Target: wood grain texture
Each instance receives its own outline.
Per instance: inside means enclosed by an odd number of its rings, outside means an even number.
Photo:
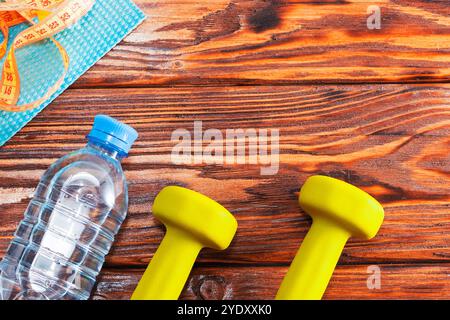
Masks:
[[[381,277],[381,289],[368,289],[367,282],[368,277],[367,266],[363,265],[347,266],[338,266],[325,294],[324,299],[412,299],[419,297],[423,299],[450,299],[450,283],[449,279],[450,269],[450,264],[441,264],[437,265],[418,265],[414,266],[392,265],[380,265]],[[194,268],[194,269],[181,297],[186,300],[219,300],[224,299],[228,300],[239,299],[248,300],[273,299],[286,272],[288,267],[215,268],[207,267]],[[144,270],[109,270],[102,273],[92,299],[129,299]]]
[[[449,208],[450,182],[449,151],[450,139],[450,85],[362,85],[358,86],[293,86],[148,88],[144,89],[94,90],[69,90],[58,99],[0,150],[0,209],[2,213],[0,228],[0,252],[4,252],[31,196],[32,190],[45,169],[59,157],[80,147],[95,115],[101,110],[134,126],[141,134],[128,159],[123,164],[129,184],[130,205],[128,217],[107,260],[107,267],[143,267],[148,263],[164,235],[163,227],[151,215],[151,204],[156,194],[166,185],[182,185],[201,192],[220,202],[238,218],[239,230],[230,248],[225,252],[203,251],[199,258],[199,263],[229,265],[288,265],[310,225],[310,220],[299,208],[297,202],[298,190],[309,175],[324,174],[343,179],[369,192],[382,202],[386,210],[386,219],[377,237],[369,242],[351,240],[340,259],[342,264],[450,262],[450,212]],[[277,176],[260,176],[260,165],[173,165],[170,156],[174,143],[170,141],[173,130],[183,128],[192,131],[194,120],[203,120],[203,129],[275,128],[280,130],[280,167]]]
[[[386,219],[377,237],[369,242],[351,240],[345,248],[325,297],[331,299],[450,299],[450,92],[450,70],[450,7],[447,0],[322,0],[217,0],[205,1],[183,0],[134,0],[148,14],[148,19],[0,150],[0,258],[5,251],[44,170],[59,157],[81,147],[96,114],[105,113],[129,123],[139,131],[140,138],[123,164],[129,184],[130,205],[128,216],[99,277],[93,299],[128,299],[164,234],[164,227],[151,216],[153,198],[166,185],[179,185],[194,189],[220,202],[235,215],[240,228],[229,249],[222,253],[207,249],[202,251],[182,296],[187,299],[272,299],[310,224],[310,219],[297,205],[298,189],[311,174],[324,174],[345,180],[373,194],[385,207]],[[204,129],[278,129],[280,133],[280,161],[278,175],[261,176],[260,165],[242,164],[209,165],[205,164],[174,165],[170,156],[173,146],[171,135],[176,128],[193,132],[194,122],[201,120]],[[367,266],[377,264],[382,270],[382,289],[367,289]],[[370,4],[381,7],[381,30],[368,30],[366,24]]]
[[[144,10],[148,18],[142,25],[77,82],[76,87],[95,86],[131,86],[187,84],[247,84],[302,83],[433,82],[448,82],[450,78],[450,7],[447,0],[385,0],[375,1],[353,0],[338,1],[286,0],[219,0],[207,1],[185,0],[160,0],[156,1],[136,0],[137,5]],[[369,30],[367,24],[369,5],[378,5],[381,10],[381,30]]]

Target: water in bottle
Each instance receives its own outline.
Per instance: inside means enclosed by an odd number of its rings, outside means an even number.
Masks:
[[[127,184],[120,162],[127,154],[138,135],[134,129],[108,116],[100,115],[95,118],[92,130],[87,137],[87,146],[60,159],[51,166],[42,177],[4,258],[0,263],[0,300],[23,300],[88,299],[105,258],[127,213],[128,201]]]

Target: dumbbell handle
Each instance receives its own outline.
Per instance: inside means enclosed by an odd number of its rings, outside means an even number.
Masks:
[[[347,241],[350,237],[350,233],[341,226],[323,219],[317,219],[312,225],[294,259],[281,285],[277,294],[276,299],[281,300],[317,300],[321,299],[326,289],[342,251]]]
[[[188,278],[199,252],[202,248],[199,242],[195,240],[192,236],[180,230],[173,228],[168,228],[165,236],[134,292],[130,300],[177,300]]]

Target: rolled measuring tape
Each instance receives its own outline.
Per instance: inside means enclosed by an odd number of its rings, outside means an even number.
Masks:
[[[6,0],[6,2],[0,2],[0,29],[4,36],[4,39],[0,46],[0,59],[7,54],[3,67],[0,85],[0,110],[11,112],[21,112],[33,109],[39,106],[54,94],[62,85],[68,70],[70,62],[68,54],[64,48],[53,36],[74,24],[89,12],[97,0]],[[20,94],[20,77],[17,63],[15,55],[15,51],[45,39],[50,39],[55,45],[61,55],[64,71],[57,81],[48,89],[44,96],[34,101],[22,105],[18,105]],[[9,32],[9,28],[16,25],[25,22],[30,23],[30,27],[18,34],[14,40],[8,54],[7,49]],[[37,16],[39,22],[34,22]]]

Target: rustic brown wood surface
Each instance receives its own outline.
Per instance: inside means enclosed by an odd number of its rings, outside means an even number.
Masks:
[[[447,0],[328,0],[324,1],[310,0],[161,0],[157,1],[137,0],[137,4],[146,12],[148,18],[141,27],[101,61],[78,82],[76,86],[154,85],[163,84],[214,84],[295,83],[393,82],[448,81],[450,77],[450,7]],[[381,10],[381,29],[367,30],[368,7],[377,4]]]
[[[340,299],[450,298],[450,84],[446,84],[450,79],[450,8],[447,1],[238,1],[155,1],[137,0],[138,4],[150,18],[46,109],[0,150],[0,258],[5,251],[44,170],[58,158],[80,147],[96,113],[105,113],[129,123],[139,131],[140,137],[123,165],[129,184],[130,206],[128,215],[100,276],[93,299],[128,299],[164,234],[164,227],[151,216],[151,205],[155,196],[164,186],[173,184],[192,188],[220,202],[235,215],[239,223],[239,230],[230,248],[224,252],[202,251],[182,297],[188,299],[272,299],[310,224],[310,219],[297,205],[298,190],[309,175],[324,174],[345,180],[373,194],[385,207],[386,219],[377,237],[369,242],[351,240],[346,247],[325,298]],[[172,132],[178,128],[193,132],[194,121],[202,121],[203,130],[218,129],[225,134],[226,129],[278,129],[280,133],[279,173],[272,176],[260,175],[260,165],[244,164],[208,165],[204,164],[176,165],[171,162]],[[382,21],[381,30],[367,30],[367,7],[372,4],[381,6]],[[367,289],[367,268],[372,265],[381,267],[382,289]]]
[[[380,289],[374,290],[367,290],[368,269],[366,265],[338,266],[335,272],[324,297],[326,299],[415,299],[419,298],[426,299],[438,299],[447,298],[442,294],[450,289],[448,278],[450,271],[450,264],[431,265],[379,265],[383,275]],[[253,267],[239,267],[223,268],[201,267],[195,268],[180,299],[241,299],[245,300],[254,299],[273,299],[288,267]],[[138,269],[124,271],[112,269],[101,274],[93,299],[129,299],[144,270]]]

